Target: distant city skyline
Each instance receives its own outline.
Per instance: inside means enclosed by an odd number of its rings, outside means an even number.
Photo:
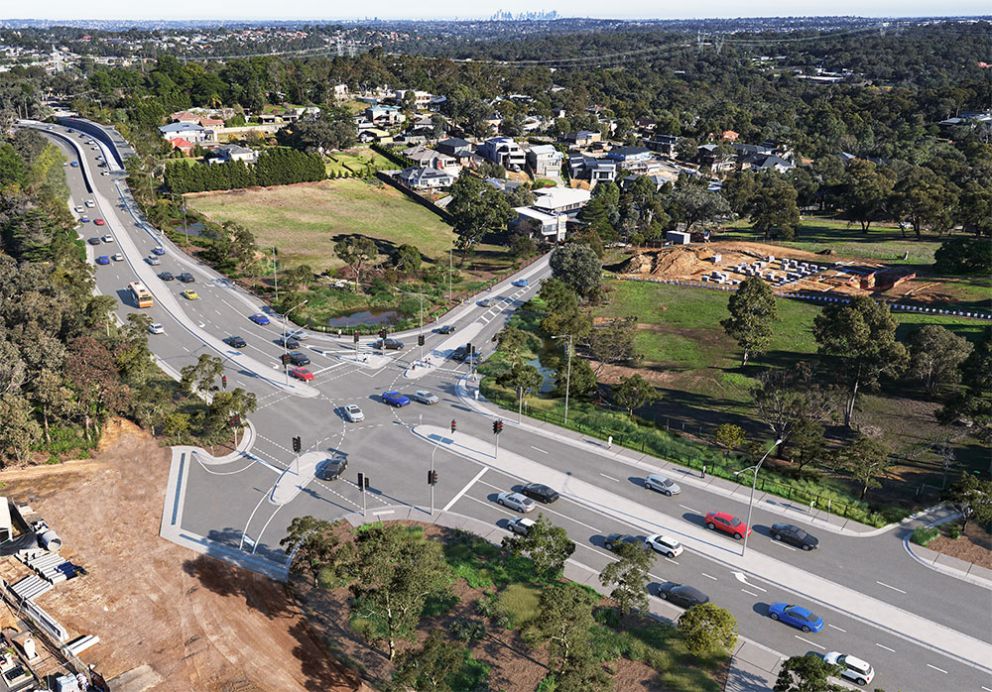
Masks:
[[[630,19],[686,19],[791,16],[855,16],[878,17],[963,16],[990,15],[989,0],[953,0],[939,4],[929,0],[878,0],[870,5],[854,0],[799,0],[787,3],[776,0],[758,0],[745,5],[727,0],[701,0],[697,2],[661,4],[653,0],[626,0],[606,4],[592,0],[551,0],[547,2],[528,0],[506,0],[468,7],[460,0],[439,0],[421,6],[389,1],[375,4],[375,13],[362,14],[341,12],[355,7],[321,0],[298,0],[290,6],[280,6],[278,14],[273,14],[273,4],[267,0],[205,3],[200,0],[172,0],[167,3],[135,3],[131,0],[96,0],[83,4],[75,0],[50,0],[38,5],[27,3],[5,3],[0,9],[0,19],[81,20],[324,20],[403,19],[421,20],[486,19],[501,11],[516,13],[554,11],[561,17],[584,17]]]

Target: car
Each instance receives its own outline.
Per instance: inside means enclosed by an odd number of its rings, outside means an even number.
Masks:
[[[398,339],[390,338],[376,340],[371,345],[372,348],[378,350],[400,350],[404,347],[404,343]]]
[[[365,419],[362,409],[357,404],[348,404],[343,409],[344,414],[349,422],[359,422]]]
[[[84,204],[88,208],[94,208],[96,203],[92,200],[86,200]]]
[[[709,512],[705,518],[705,525],[711,530],[717,530],[732,536],[739,541],[745,534],[750,535],[751,529],[739,518],[726,512]]]
[[[123,262],[125,258],[123,254],[121,253],[117,253],[112,256],[113,261],[118,262]]]
[[[89,244],[95,246],[99,245],[102,243],[102,239],[98,237],[92,237],[87,240],[88,245]]]
[[[456,329],[454,325],[443,325],[434,331],[439,334],[446,335],[454,333]]]
[[[79,220],[82,223],[87,223],[90,221],[89,217],[84,215],[85,216],[80,217]]]
[[[523,487],[520,492],[525,495],[535,500],[548,504],[555,502],[560,496],[558,492],[546,485],[536,483],[532,483]]]
[[[657,586],[655,590],[659,597],[672,603],[678,606],[686,609],[709,602],[709,598],[706,594],[691,586],[681,584],[672,582],[667,582]]]
[[[432,405],[440,402],[440,398],[435,394],[425,390],[417,390],[409,397],[412,399],[426,405]]]
[[[184,283],[190,283],[195,282],[195,276],[188,272],[184,272],[177,276],[178,280]]]
[[[527,513],[536,509],[536,504],[529,498],[519,493],[513,492],[500,492],[496,498],[496,503],[522,513]]]
[[[833,651],[828,653],[823,656],[826,663],[842,667],[838,676],[845,678],[863,686],[868,684],[874,679],[875,673],[874,669],[868,662],[848,654],[844,654],[840,652]]]
[[[468,349],[466,345],[462,345],[453,350],[450,356],[451,359],[458,362],[464,362],[469,354]]]
[[[298,367],[289,369],[289,375],[294,378],[306,382],[310,381],[314,379],[314,374],[306,368]]]
[[[391,390],[383,393],[381,396],[382,401],[387,404],[398,408],[406,406],[410,404],[410,398],[395,390]]]
[[[106,243],[110,243],[114,242],[114,237],[110,234],[106,234],[101,237],[102,242]]]
[[[111,261],[109,256],[98,256],[95,260],[96,264],[101,265],[110,265]]]
[[[783,602],[774,602],[769,607],[769,616],[772,620],[779,621],[808,633],[816,633],[821,631],[825,625],[823,618],[813,613],[804,607]]]
[[[290,364],[296,366],[302,366],[309,365],[311,362],[310,358],[305,354],[297,351],[286,353],[280,355],[280,359],[284,365]]]
[[[157,266],[161,264],[160,258],[154,256],[150,256],[145,258],[146,263],[152,266]]]
[[[198,300],[199,298],[198,293],[192,290],[184,290],[179,294],[188,300]]]
[[[152,334],[163,334],[165,330],[163,325],[159,323],[152,323],[148,325],[148,332]]]
[[[156,246],[151,250],[152,254],[153,254],[157,256],[162,256],[167,253],[166,252],[164,248],[160,246]]]
[[[283,336],[300,341],[304,341],[308,338],[308,334],[303,328],[284,332]]]
[[[808,551],[818,548],[818,539],[801,528],[790,524],[781,524],[777,523],[772,525],[771,530],[771,536],[773,540],[780,541]]]
[[[644,478],[644,484],[645,488],[659,492],[667,496],[678,495],[681,491],[680,486],[667,477],[661,474],[650,474]]]
[[[103,176],[109,176],[109,172],[107,171],[102,171],[101,174]]]
[[[70,164],[71,167],[78,168],[80,164],[79,163],[78,161],[72,161]]]
[[[683,553],[684,548],[678,540],[672,537],[662,534],[654,534],[649,536],[645,537],[645,545],[662,554],[670,558],[674,558]]]
[[[528,535],[530,531],[535,524],[535,521],[525,517],[519,517],[509,521],[506,528],[511,532],[523,536]]]
[[[643,546],[643,541],[640,537],[632,535],[616,533],[611,533],[604,540],[604,545],[607,549],[615,552],[619,545],[624,544],[629,544]]]
[[[78,205],[73,208],[74,213],[81,214],[84,212],[84,207],[80,205]]]
[[[315,475],[318,479],[326,481],[333,481],[340,477],[345,471],[348,464],[347,459],[338,457],[340,458],[329,459],[319,462],[315,470]]]
[[[165,271],[158,274],[158,277],[163,281],[172,281],[176,278],[174,276],[171,272]]]
[[[241,349],[246,347],[247,343],[243,337],[239,336],[229,336],[223,339],[224,343],[234,348]]]
[[[512,282],[512,286],[517,287],[526,287],[529,285],[529,281],[526,279],[517,279]]]
[[[104,226],[105,224],[105,220],[101,218],[97,218],[93,220],[93,223],[98,226]]]
[[[491,298],[484,298],[476,302],[478,306],[487,308],[492,306],[494,304],[494,300]]]
[[[278,345],[288,349],[296,349],[300,347],[299,341],[291,337],[284,336],[276,339],[275,342]]]
[[[256,324],[264,326],[270,324],[270,320],[268,316],[262,313],[255,313],[251,315],[250,314],[249,319]]]

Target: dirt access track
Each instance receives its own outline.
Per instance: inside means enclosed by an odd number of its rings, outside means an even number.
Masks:
[[[256,690],[354,690],[363,687],[357,676],[331,658],[321,636],[304,620],[282,584],[193,553],[158,537],[170,452],[133,425],[118,422],[108,426],[99,453],[91,460],[0,472],[5,494],[20,504],[30,504],[64,539],[63,555],[86,569],[86,575],[62,584],[39,599],[39,603],[72,633],[96,633],[102,641],[81,655],[119,690],[252,692]],[[112,679],[136,669],[123,679],[141,679],[115,686]]]

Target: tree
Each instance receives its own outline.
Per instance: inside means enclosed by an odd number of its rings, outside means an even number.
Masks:
[[[389,660],[395,658],[397,639],[412,637],[428,599],[442,596],[447,593],[450,570],[444,560],[440,542],[426,540],[405,526],[373,524],[365,526],[356,536],[350,557],[345,560],[343,569],[350,581],[349,588],[355,598],[353,613],[366,622],[366,634],[372,639],[385,640]]]
[[[557,248],[551,253],[550,264],[554,277],[570,287],[581,297],[587,299],[594,297],[599,294],[602,277],[602,266],[600,260],[592,249],[586,246],[572,243]]]
[[[892,193],[893,187],[892,177],[878,168],[875,163],[864,159],[853,159],[846,168],[841,195],[841,203],[849,217],[859,222],[862,232],[867,233],[872,222],[880,217]]]
[[[799,656],[792,656],[783,663],[774,687],[774,692],[841,692],[845,688],[830,682],[830,677],[840,674],[841,666],[828,664],[821,656],[808,654]]]
[[[715,650],[732,648],[737,638],[737,625],[735,617],[727,610],[709,602],[692,607],[679,617],[677,625],[679,631],[682,635],[689,652],[695,655],[703,655]]]
[[[757,193],[758,183],[756,175],[750,171],[741,171],[729,175],[721,187],[721,194],[727,201],[731,211],[739,215],[746,215],[751,207],[751,203]]]
[[[986,331],[985,335],[961,366],[962,380],[965,384],[964,390],[952,396],[936,414],[938,421],[946,425],[962,420],[966,421],[972,429],[975,436],[986,442],[992,441],[992,336]]]
[[[689,232],[692,226],[701,223],[711,223],[731,214],[730,206],[724,197],[717,193],[708,191],[705,185],[692,182],[683,185],[681,177],[679,182],[668,196],[667,201],[673,218],[676,222],[685,223],[685,231]]]
[[[757,187],[749,202],[746,210],[755,230],[762,233],[765,240],[773,235],[787,240],[793,238],[800,219],[795,188],[781,175],[769,172],[759,176]]]
[[[355,293],[359,292],[361,271],[366,264],[375,260],[378,255],[378,250],[374,242],[370,238],[360,235],[354,235],[339,239],[334,246],[335,254],[352,270],[354,277]]]
[[[923,383],[928,393],[934,396],[940,389],[959,383],[961,378],[960,366],[966,360],[973,350],[972,344],[965,338],[958,336],[941,325],[924,325],[912,333],[908,341],[909,355],[908,375]]]
[[[544,303],[546,308],[545,315],[541,322],[541,330],[549,336],[571,335],[573,339],[582,337],[589,333],[592,327],[591,320],[587,314],[580,309],[578,294],[572,287],[561,280],[556,278],[550,278],[542,283],[539,296]]]
[[[560,575],[568,558],[572,555],[576,547],[563,528],[553,525],[542,513],[525,535],[512,535],[504,538],[502,544],[504,549],[514,555],[525,554],[533,561],[536,573],[549,581]]]
[[[917,238],[921,237],[923,227],[927,226],[939,233],[949,229],[954,223],[954,213],[957,203],[957,193],[952,184],[930,169],[920,166],[911,166],[895,184],[891,200],[894,212],[901,218],[906,219],[912,226]]]
[[[599,363],[595,369],[596,375],[606,365],[628,362],[635,360],[637,356],[634,341],[636,318],[615,318],[596,328],[591,331],[588,338],[589,348],[593,356]]]
[[[226,427],[231,427],[235,435],[235,447],[238,443],[238,434],[245,424],[248,416],[256,410],[257,402],[256,395],[241,388],[236,388],[231,391],[217,391],[212,398],[208,409],[207,426],[209,435],[219,434]]]
[[[287,534],[280,542],[280,546],[292,556],[291,568],[309,574],[313,580],[314,587],[318,586],[318,580],[323,570],[330,569],[333,577],[340,569],[340,542],[337,536],[337,522],[330,522],[308,515],[295,517],[291,522]]]
[[[974,274],[987,275],[992,274],[992,241],[984,237],[953,237],[944,241],[936,251],[934,267],[935,271],[945,274],[956,275],[967,275]]]
[[[658,398],[655,388],[639,375],[635,375],[621,378],[619,382],[613,389],[613,396],[618,405],[628,411],[629,416],[633,417],[634,410],[651,403]]]
[[[649,572],[655,557],[640,544],[622,543],[615,549],[619,559],[608,564],[602,571],[599,578],[604,587],[615,586],[609,596],[616,601],[621,613],[625,616],[635,609],[644,610],[648,607],[647,591],[645,587]]]
[[[727,334],[735,339],[742,350],[741,366],[746,366],[751,354],[764,352],[770,342],[777,317],[777,309],[776,300],[770,286],[760,277],[748,276],[740,285],[738,290],[730,295],[728,302],[728,309],[730,316],[720,322]]]
[[[518,407],[522,407],[527,394],[539,387],[543,380],[541,373],[534,366],[521,362],[513,365],[503,373],[497,376],[497,382],[505,386],[511,387],[515,390],[518,401]]]
[[[857,296],[848,305],[834,304],[826,306],[814,321],[813,332],[821,354],[834,357],[836,378],[847,383],[849,390],[844,410],[844,423],[849,429],[852,424],[858,393],[861,388],[875,388],[882,377],[896,377],[905,369],[908,356],[905,347],[895,339],[896,324],[889,311],[885,306],[866,296]]]
[[[433,630],[419,649],[412,649],[401,654],[397,660],[392,680],[398,690],[411,690],[437,692],[449,692],[453,690],[451,680],[462,667],[468,654],[468,650],[465,645],[447,638],[441,631]]]
[[[41,437],[41,428],[33,418],[31,404],[25,397],[13,392],[8,392],[0,396],[0,419],[3,423],[0,427],[0,454],[3,460],[14,460],[19,463],[26,461],[32,445]]]
[[[420,270],[422,259],[420,250],[413,245],[403,244],[398,247],[393,257],[393,264],[398,270],[407,274],[414,274]]]
[[[567,668],[577,652],[588,646],[591,628],[594,623],[592,611],[595,597],[578,585],[570,582],[553,584],[544,588],[541,594],[539,603],[538,630],[549,643],[549,667],[559,674]]]
[[[223,374],[223,362],[218,358],[202,353],[195,364],[182,367],[180,373],[181,377],[180,381],[185,391],[189,394],[193,394],[199,391],[206,391],[212,388],[217,379]]]
[[[741,448],[746,442],[746,435],[744,429],[739,425],[727,423],[723,423],[718,425],[714,432],[714,438],[715,442],[726,450],[726,452],[732,453],[737,449]]]
[[[778,450],[780,455],[787,456],[794,431],[805,422],[821,423],[832,416],[836,407],[834,392],[820,385],[822,378],[807,362],[801,362],[790,368],[779,368],[767,370],[758,376],[759,383],[752,392],[755,409],[775,438],[783,441]]]
[[[801,474],[807,465],[821,461],[825,458],[827,452],[824,426],[820,421],[812,419],[800,414],[795,420],[792,426],[787,445],[780,445],[779,456],[786,458],[797,465],[797,471]]]
[[[992,480],[983,480],[969,474],[965,474],[950,488],[947,498],[961,509],[963,521],[962,530],[966,527],[969,520],[973,518],[984,528],[988,531],[992,531]]]
[[[890,457],[891,449],[883,440],[860,434],[852,444],[840,449],[836,455],[839,466],[851,474],[852,478],[861,485],[860,500],[864,499],[869,489],[881,487],[880,479],[893,464]]]
[[[482,240],[486,233],[506,231],[508,223],[515,217],[515,213],[503,194],[492,186],[467,172],[463,172],[451,188],[451,201],[447,208],[458,236],[457,244],[460,249],[469,250]]]

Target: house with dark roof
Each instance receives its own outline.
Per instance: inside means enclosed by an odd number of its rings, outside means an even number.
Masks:
[[[471,154],[473,147],[471,143],[464,139],[452,137],[438,142],[434,147],[439,153],[454,157],[458,157]]]

